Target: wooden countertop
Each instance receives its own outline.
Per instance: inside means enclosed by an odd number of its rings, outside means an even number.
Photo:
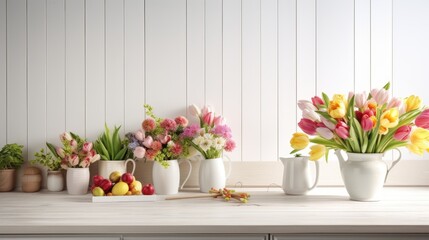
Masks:
[[[78,196],[69,195],[65,192],[57,193],[48,192],[30,193],[13,192],[9,193],[0,193],[0,234],[53,233],[64,234],[87,233],[101,234],[116,233],[429,233],[429,187],[417,187],[385,188],[382,202],[361,202],[349,201],[345,188],[324,188],[318,187],[306,196],[286,196],[278,189],[246,189],[252,195],[248,204],[241,204],[235,201],[228,202],[218,199],[195,199],[149,202],[92,203],[90,195]],[[179,193],[185,195],[191,193]]]

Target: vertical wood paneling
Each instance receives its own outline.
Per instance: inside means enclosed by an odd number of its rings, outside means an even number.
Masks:
[[[318,94],[324,92],[331,96],[335,93],[342,93],[346,94],[354,89],[354,25],[354,7],[353,0],[323,0],[317,2],[317,91]]]
[[[381,88],[388,82],[392,80],[392,0],[372,0],[371,3],[371,88]]]
[[[144,2],[139,0],[133,0],[125,2],[125,63],[125,124],[124,128],[125,132],[134,131],[140,128],[140,125],[145,115],[143,106],[144,102],[144,23]]]
[[[66,110],[66,129],[82,136],[85,136],[85,93],[86,89],[85,80],[85,31],[84,0],[66,0],[65,4],[66,30]]]
[[[7,127],[7,86],[6,81],[7,83],[7,78],[6,74],[7,74],[6,68],[7,64],[6,49],[6,21],[7,15],[6,4],[6,0],[0,0],[0,112],[3,113],[0,117],[0,146],[3,146],[7,141],[6,131]]]
[[[15,1],[8,1],[7,4],[7,60],[7,116],[7,143],[16,143],[24,145],[24,157],[27,158],[27,102],[27,64],[26,53],[27,49],[26,20],[26,0],[19,0]]]
[[[147,0],[145,5],[146,9],[146,16],[145,20],[146,26],[146,95],[146,103],[151,104],[155,109],[155,113],[160,116],[167,117],[173,117],[186,114],[186,97],[187,93],[186,84],[186,0]]]
[[[370,62],[371,55],[370,52],[371,49],[370,44],[371,39],[370,36],[370,0],[362,0],[358,1],[355,1],[355,26],[354,24],[355,32],[355,91],[360,92],[364,91],[369,92],[371,83]]]
[[[315,21],[316,17],[316,0],[301,0],[297,2],[297,100],[305,99],[309,99],[316,94],[316,66],[315,62],[316,56],[316,25]],[[298,111],[298,122],[300,118],[300,111]]]
[[[296,0],[279,0],[278,5],[278,76],[279,80],[278,85],[278,96],[279,100],[278,105],[278,122],[279,127],[278,132],[279,136],[278,141],[278,148],[279,156],[287,156],[291,150],[289,142],[291,136],[296,130],[296,124],[297,120],[296,111],[297,108],[296,101],[297,94],[296,89],[297,84],[296,79],[297,75],[296,48],[297,41],[296,40]]]
[[[28,117],[28,145],[29,159],[33,158],[34,153],[45,147],[46,137],[46,57],[46,1],[29,0],[27,4],[28,32],[28,67]]]
[[[222,70],[223,72],[222,63],[222,6],[223,0],[205,0],[205,44],[206,48],[205,53],[205,58],[206,68],[205,75],[206,87],[205,91],[206,99],[206,104],[211,105],[217,114],[222,114],[222,107],[223,103],[222,92]]]
[[[106,61],[106,122],[111,128],[113,125],[124,126],[124,48],[124,4],[123,0],[107,0],[106,3]],[[124,132],[123,126],[121,129]]]
[[[46,137],[48,142],[54,143],[58,143],[58,135],[66,129],[65,123],[66,121],[66,91],[65,80],[66,76],[65,67],[65,4],[64,0],[48,0],[47,3],[47,87],[46,91],[47,107],[47,116]]]
[[[277,0],[266,0],[261,2],[261,47],[260,52],[261,50],[261,84],[260,88],[261,94],[261,153],[263,153],[260,160],[267,161],[272,161],[278,158],[277,153],[278,145],[278,141],[277,137],[278,133],[278,119],[277,115],[278,107],[278,98],[277,91],[278,87],[277,68]]]
[[[86,81],[86,134],[89,139],[96,139],[99,134],[104,131],[105,115],[105,52],[105,41],[104,9],[105,5],[103,0],[95,0],[91,1],[86,1]]]
[[[260,25],[260,10],[261,2],[259,0],[242,1],[242,120],[243,118],[242,127],[242,155],[243,161],[259,161],[261,158],[261,87],[260,75],[261,77],[260,64],[260,42],[261,38]]]
[[[242,151],[241,136],[242,111],[241,107],[242,103],[241,66],[241,0],[223,1],[223,103],[223,115],[225,116],[227,123],[231,128],[233,132],[233,138],[236,143],[236,149],[232,152],[227,154],[231,159],[233,161],[241,161],[242,159],[241,155]]]
[[[186,59],[187,67],[187,105],[195,104],[201,108],[205,103],[205,53],[204,49],[205,43],[204,32],[205,6],[205,2],[200,0],[187,0],[187,33],[186,37],[187,61]],[[189,120],[194,123],[198,123],[198,119],[188,114]]]
[[[399,0],[394,2],[393,9],[393,71],[393,90],[394,96],[405,97],[412,95],[418,95],[426,106],[429,102],[429,97],[427,93],[427,82],[429,78],[429,71],[427,64],[429,61],[429,50],[428,46],[429,38],[429,34],[426,30],[429,25],[429,15],[426,13],[429,8],[429,2],[422,0],[415,0],[409,1]],[[407,149],[402,150],[403,155],[403,159],[428,159],[429,155],[427,152],[422,156],[411,154]]]

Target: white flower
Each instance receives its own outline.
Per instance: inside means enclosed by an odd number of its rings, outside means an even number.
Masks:
[[[199,145],[199,146],[203,151],[207,151],[208,150],[212,147],[212,140],[206,139],[204,139]]]
[[[215,149],[218,150],[222,150],[224,146],[226,141],[225,140],[224,138],[220,137],[214,139],[214,143],[213,144]]]
[[[355,103],[357,107],[361,109],[362,108],[364,107],[367,99],[367,95],[365,91],[361,93],[357,93],[355,96]]]
[[[309,119],[316,122],[320,122],[320,117],[315,111],[307,109],[303,109],[305,110],[302,110],[302,117],[308,119]]]
[[[206,139],[204,137],[200,136],[196,137],[194,140],[193,138],[193,143],[197,145],[199,145]]]
[[[209,133],[205,133],[204,136],[204,138],[209,140],[213,140],[214,138],[213,134]]]
[[[168,147],[172,147],[176,144],[174,142],[170,140],[167,144]]]
[[[317,109],[313,104],[311,101],[305,100],[299,100],[298,103],[298,107],[302,110],[306,109],[316,111]]]

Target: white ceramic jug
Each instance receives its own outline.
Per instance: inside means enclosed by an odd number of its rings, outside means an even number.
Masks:
[[[199,183],[201,192],[208,193],[212,187],[213,188],[220,189],[225,188],[226,180],[229,176],[231,172],[231,162],[230,158],[224,155],[229,161],[229,166],[227,174],[224,167],[223,158],[207,159],[202,159],[201,162],[199,172]]]
[[[157,162],[154,162],[153,167],[152,177],[155,190],[157,195],[166,195],[177,194],[179,190],[179,184],[181,190],[189,178],[192,170],[192,166],[189,160],[184,159],[179,162],[178,160],[168,160],[169,166],[166,168]],[[184,162],[187,162],[189,166],[189,171],[187,176],[180,186],[180,170],[179,165]]]
[[[304,195],[309,191],[316,187],[318,181],[319,175],[319,165],[318,161],[314,161],[316,168],[316,175],[315,180],[313,185],[311,185],[310,180],[310,173],[308,165],[309,158],[305,156],[302,157],[280,158],[284,166],[283,179],[282,189],[285,193],[291,195]]]
[[[132,158],[127,160],[102,160],[98,161],[98,175],[102,176],[104,178],[109,179],[110,174],[115,171],[119,171],[122,174],[126,172],[127,172],[127,163],[131,162],[132,164],[132,169],[131,174],[135,175],[134,174],[135,168],[135,162]]]

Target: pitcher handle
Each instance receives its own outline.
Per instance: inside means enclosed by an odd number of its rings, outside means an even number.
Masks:
[[[189,159],[183,159],[177,164],[181,165],[180,164],[184,162],[182,161],[186,161],[188,163],[189,167],[188,175],[187,176],[183,182],[180,187],[180,190],[182,190],[184,186],[190,177],[191,175],[192,169],[192,165]]]
[[[232,168],[232,163],[230,158],[226,155],[223,156],[226,157],[228,160],[228,171],[226,175],[226,179],[228,179],[230,176]]]
[[[399,157],[395,160],[393,161],[391,166],[389,167],[388,167],[385,179],[385,183],[386,182],[388,175],[391,170],[401,159],[402,154],[400,150],[398,148],[394,148],[396,149],[392,149],[398,151],[399,155]]]
[[[127,166],[128,162],[131,162],[132,164],[132,170],[131,174],[134,175],[136,165],[134,160],[133,159],[129,159],[125,161],[125,169]]]
[[[319,177],[319,163],[318,161],[314,161],[316,168],[316,176],[314,184],[311,188],[308,189],[309,191],[315,188],[317,185]]]

